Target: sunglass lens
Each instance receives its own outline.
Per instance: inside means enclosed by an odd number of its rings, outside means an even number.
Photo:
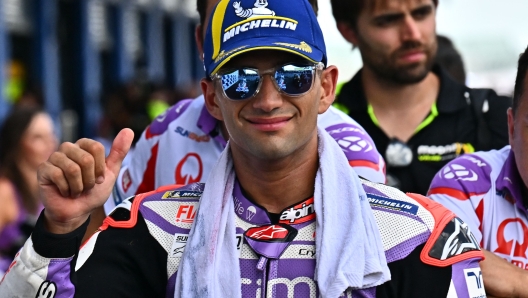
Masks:
[[[310,90],[312,84],[313,78],[312,79],[313,73],[312,67],[306,66],[285,65],[281,69],[276,72],[275,76],[277,83],[282,90],[286,93],[292,95],[297,95],[305,93]]]
[[[222,75],[221,78],[223,88],[227,97],[233,100],[241,100],[246,99],[254,95],[258,87],[260,79],[258,74],[256,70],[250,69],[239,69]]]

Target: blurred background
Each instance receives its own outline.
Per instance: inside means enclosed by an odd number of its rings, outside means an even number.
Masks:
[[[180,99],[194,97],[200,94],[199,81],[203,74],[203,69],[194,41],[194,29],[198,19],[195,0],[0,0],[0,123],[13,105],[42,106],[53,117],[62,140],[75,140],[80,137],[98,137],[109,140],[123,127],[132,127],[139,134],[153,118]],[[528,0],[440,0],[437,21],[438,33],[450,38],[462,56],[467,74],[466,83],[471,87],[489,87],[501,94],[511,94],[516,74],[516,60],[528,44]],[[355,50],[338,33],[331,13],[330,0],[319,0],[319,18],[327,43],[330,63],[339,66],[340,72],[339,81],[348,81],[361,66],[359,51]]]

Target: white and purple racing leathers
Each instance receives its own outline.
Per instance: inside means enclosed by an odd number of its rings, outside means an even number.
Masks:
[[[178,268],[199,203],[204,184],[197,183],[181,188],[163,188],[125,200],[105,221],[102,227],[79,249],[86,225],[67,235],[56,235],[47,233],[40,218],[35,231],[14,261],[9,271],[0,282],[0,297],[142,297],[173,297]],[[382,285],[364,289],[348,289],[340,297],[472,298],[485,297],[481,273],[478,263],[483,255],[467,226],[450,211],[433,201],[418,195],[407,195],[383,185],[362,181],[379,228],[392,280]],[[237,183],[232,194],[236,216],[236,232],[241,278],[241,290],[243,298],[280,297],[296,298],[305,297],[319,297],[317,282],[314,276],[316,261],[314,202],[312,198],[300,198],[299,203],[286,208],[279,214],[271,214],[245,196]]]
[[[154,120],[149,127],[145,130],[130,156],[129,161],[121,170],[113,192],[112,199],[105,204],[107,214],[124,199],[133,195],[150,191],[162,186],[175,184],[182,185],[198,182],[205,182],[211,170],[225,147],[226,142],[220,132],[218,121],[210,115],[205,106],[203,95],[193,100],[182,100]],[[335,108],[331,106],[328,111],[318,116],[318,126],[325,129],[338,142],[348,159],[350,164],[358,175],[368,180],[381,183],[385,183],[385,164],[383,158],[378,152],[372,140],[362,127],[348,116]]]
[[[445,166],[435,175],[428,194],[433,199],[451,210],[470,226],[472,231],[483,249],[489,250],[523,269],[528,269],[528,225],[527,198],[523,196],[524,184],[517,169],[513,152],[509,145],[499,150],[494,150],[462,156],[452,161]]]

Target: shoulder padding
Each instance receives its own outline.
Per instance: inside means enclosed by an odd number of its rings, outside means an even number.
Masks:
[[[459,157],[445,165],[433,178],[428,195],[445,194],[460,200],[466,200],[473,196],[485,194],[491,187],[491,167],[487,161],[474,154],[467,154]]]
[[[126,220],[119,220],[112,218],[112,215],[115,211],[104,219],[102,226],[98,229],[102,231],[105,230],[109,227],[120,228],[131,228],[135,226],[137,222],[138,212],[139,214],[139,208],[142,202],[147,198],[157,193],[172,191],[176,190],[183,185],[169,185],[167,186],[163,186],[153,191],[136,195],[127,199],[121,204],[117,206],[116,210],[120,209],[119,206],[125,204],[128,200],[128,202],[132,201],[132,203],[129,210],[130,214],[129,218]]]
[[[435,220],[435,225],[433,230],[420,255],[421,260],[427,264],[440,267],[446,267],[461,261],[474,258],[483,260],[484,256],[478,243],[466,224],[461,220],[452,212],[438,203],[428,198],[418,194],[408,193],[407,195],[415,200],[425,208],[430,211]]]

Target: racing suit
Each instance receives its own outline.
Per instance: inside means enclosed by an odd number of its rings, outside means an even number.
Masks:
[[[9,272],[0,283],[0,294],[34,297],[173,297],[177,271],[198,206],[203,184],[197,183],[178,189],[167,187],[126,199],[105,221],[102,227],[78,250],[87,224],[67,235],[55,235],[45,232],[41,218],[34,233],[14,261]],[[383,185],[362,181],[379,228],[392,280],[380,286],[365,289],[347,290],[339,297],[472,297],[485,297],[479,263],[483,255],[466,225],[451,212],[435,202],[418,195],[407,195]],[[232,197],[235,209],[237,246],[241,275],[241,297],[318,297],[318,288],[314,276],[316,263],[315,254],[315,216],[312,198],[304,199],[277,215],[271,214],[244,196],[237,182]],[[282,230],[292,233],[292,237],[276,237],[273,231]],[[277,249],[274,254],[257,253],[264,251],[269,252],[268,245]],[[278,250],[277,241],[284,243]]]
[[[524,184],[517,169],[513,152],[509,145],[499,150],[494,150],[462,156],[450,162],[438,172],[434,178],[429,191],[429,196],[454,212],[468,224],[482,247],[498,255],[523,269],[528,269],[528,225],[527,202],[522,190]]]
[[[125,198],[140,193],[151,191],[161,186],[175,184],[184,185],[196,182],[205,182],[212,168],[218,159],[226,144],[225,140],[220,133],[218,121],[209,114],[205,106],[203,96],[191,100],[185,100],[179,102],[157,118],[152,123],[145,131],[137,143],[128,163],[121,170],[111,198],[104,206],[107,214]],[[340,145],[351,165],[359,176],[374,182],[385,183],[385,163],[368,134],[353,120],[348,116],[332,106],[328,111],[318,117],[318,126],[326,129]]]

